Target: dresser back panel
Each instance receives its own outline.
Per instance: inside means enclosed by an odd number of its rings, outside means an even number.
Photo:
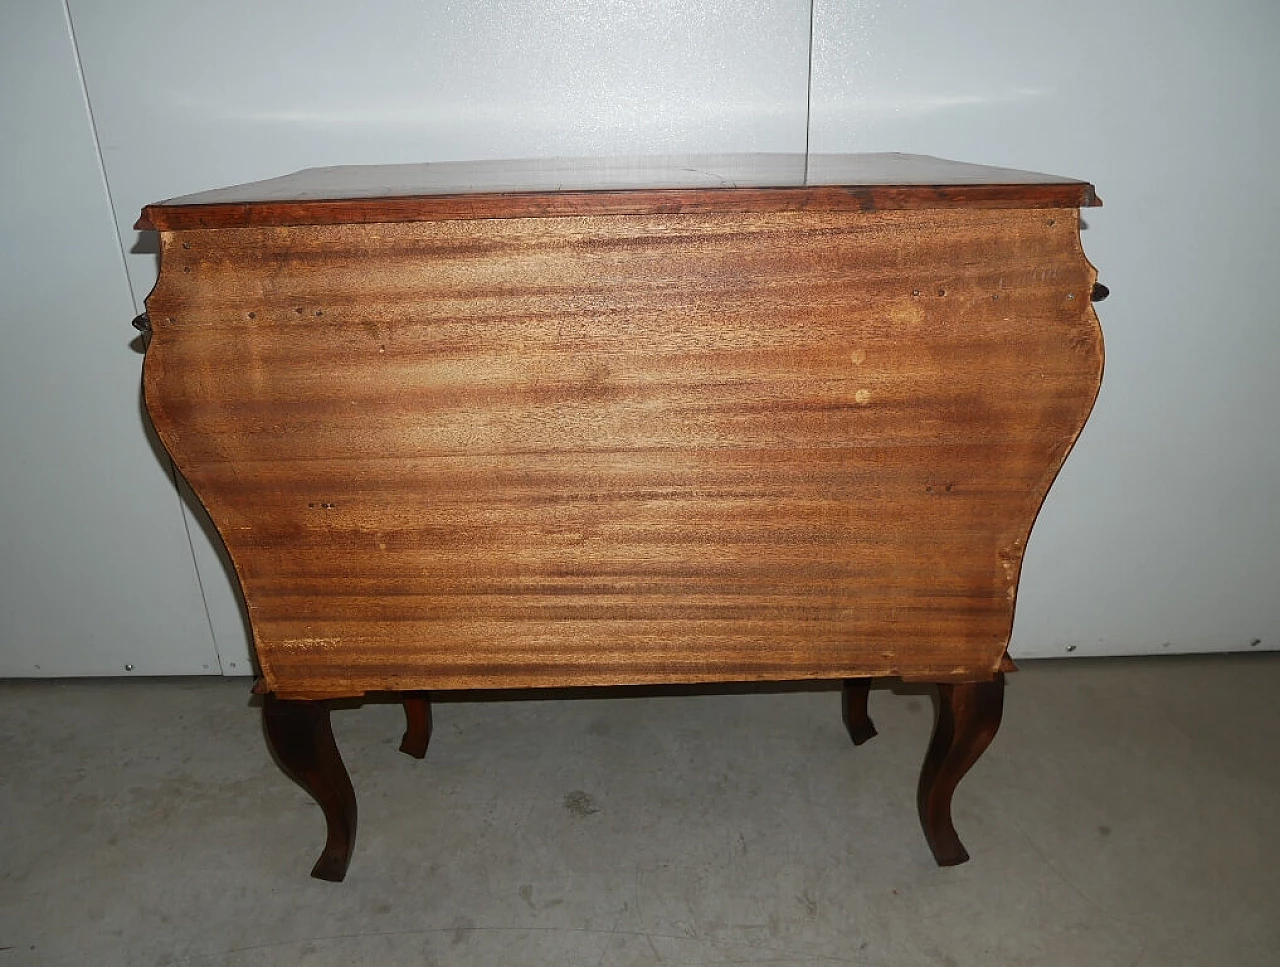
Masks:
[[[1087,416],[1099,384],[1103,351],[1074,209],[953,209],[905,211],[613,215],[163,231],[162,278],[147,302],[153,330],[144,376],[148,408],[163,441],[222,534],[244,590],[262,675],[278,696],[315,697],[400,689],[792,679],[884,675],[936,681],[994,676],[1008,641],[1023,549],[1039,505]]]

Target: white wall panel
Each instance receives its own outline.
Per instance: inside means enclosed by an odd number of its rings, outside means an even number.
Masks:
[[[704,151],[795,151],[804,148],[810,4],[793,0],[575,2],[571,0],[304,2],[186,4],[157,0],[70,0],[70,9],[133,295],[126,289],[62,6],[53,0],[15,0],[0,7],[0,107],[3,111],[4,323],[0,484],[11,509],[0,517],[1,673],[114,673],[128,645],[137,671],[217,670],[173,489],[142,431],[137,395],[139,361],[121,328],[156,276],[155,254],[130,226],[140,206],[156,198],[328,164],[550,155]],[[1280,645],[1280,431],[1279,331],[1269,281],[1280,245],[1280,189],[1268,170],[1280,144],[1280,74],[1271,50],[1280,31],[1280,7],[1269,0],[1175,1],[1155,8],[1141,0],[948,4],[938,0],[814,0],[811,149],[916,151],[1093,179],[1108,206],[1087,213],[1086,248],[1114,293],[1100,308],[1107,337],[1108,367],[1097,411],[1045,508],[1028,552],[1014,638],[1017,654],[1131,653]],[[230,580],[196,518],[195,551],[225,669],[248,671],[243,623]]]
[[[889,3],[816,0],[811,149],[913,151],[1076,176],[1094,181],[1107,206],[1085,212],[1084,246],[1114,294],[1098,308],[1106,334],[1107,370],[1096,410],[1043,510],[1026,557],[1014,635],[1015,655],[1106,654],[1280,647],[1280,379],[1280,321],[1272,283],[1280,250],[1280,183],[1272,170],[1280,149],[1280,5],[1268,0],[1150,3],[1139,0]]]
[[[72,0],[70,5],[121,233],[131,250],[129,270],[136,299],[145,296],[156,276],[156,258],[130,226],[144,203],[182,193],[267,177],[318,165],[514,157],[715,151],[802,151],[805,133],[809,6],[805,0],[738,0],[709,4],[669,0],[497,0],[493,2],[250,0],[191,5],[164,0]],[[236,598],[205,521],[195,520],[196,550],[220,652],[228,672],[247,671],[247,646]]]
[[[7,0],[0,12],[0,207],[0,330],[4,338],[0,369],[0,676],[118,675],[130,664],[134,674],[217,673],[218,666],[178,502],[163,454],[153,450],[143,429],[137,376],[141,358],[131,347],[133,306],[63,7],[48,0]]]
[[[126,238],[140,205],[159,198],[331,164],[608,154],[803,150],[809,19],[808,4],[794,0],[741,0],[712,4],[646,0],[581,3],[576,0],[497,0],[481,3],[381,0],[365,3],[304,0],[229,0],[215,4],[185,4],[162,0],[73,0],[70,4],[120,224]],[[129,267],[136,291],[146,291],[154,276],[154,259],[136,258]]]

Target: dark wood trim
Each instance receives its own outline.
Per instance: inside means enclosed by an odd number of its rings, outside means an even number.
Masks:
[[[939,866],[954,866],[965,862],[970,858],[955,830],[951,815],[952,796],[958,784],[987,748],[998,730],[1002,716],[1005,679],[1002,672],[993,681],[958,684],[940,684],[938,717],[922,770],[918,788],[918,810],[926,838]]]
[[[406,728],[398,751],[415,758],[424,759],[427,752],[432,732],[432,716],[429,692],[408,692],[401,696],[406,718]]]
[[[323,701],[296,701],[279,699],[270,693],[263,696],[263,720],[269,748],[274,754],[282,770],[312,796],[321,807],[327,823],[326,844],[312,871],[312,877],[337,882],[344,880],[353,849],[357,822],[357,807],[355,793],[332,733],[329,702]]]
[[[868,697],[873,678],[852,678],[843,680],[842,691],[842,716],[845,727],[854,745],[862,745],[878,734],[876,729],[868,713]]]
[[[864,212],[890,210],[966,208],[1074,208],[1100,205],[1092,185],[1082,182],[1032,184],[819,186],[810,188],[676,189],[429,195],[378,198],[170,205],[161,203],[147,206],[134,227],[139,230],[179,230],[535,217],[636,214],[771,213],[790,211]]]

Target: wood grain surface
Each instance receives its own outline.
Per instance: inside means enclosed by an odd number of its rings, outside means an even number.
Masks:
[[[145,362],[145,401],[161,438],[220,530],[241,581],[266,686],[282,698],[356,695],[375,690],[899,676],[930,681],[992,680],[1007,646],[1022,555],[1038,507],[1088,414],[1101,379],[1102,338],[1088,298],[1096,275],[1081,252],[1075,209],[964,209],[611,215],[164,231],[161,278],[147,303],[154,333]]]
[[[1067,208],[1101,204],[1089,183],[1058,176],[901,153],[858,154],[739,154],[504,160],[394,165],[354,165],[308,169],[278,178],[183,196],[147,206],[135,227],[148,230],[370,223],[457,219],[568,216],[587,214],[718,213],[909,210],[960,207]]]

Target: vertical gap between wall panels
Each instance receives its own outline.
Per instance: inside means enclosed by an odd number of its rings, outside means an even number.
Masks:
[[[804,150],[804,175],[803,184],[808,185],[808,172],[810,145],[813,63],[814,35],[814,20],[816,0],[810,0],[809,5],[808,54],[806,89],[805,145]]]
[[[76,35],[68,0],[64,0],[63,9],[66,26],[72,46],[78,82],[81,88],[83,104],[87,114],[93,139],[101,185],[108,202],[108,207],[116,237],[121,269],[124,275],[136,313],[139,308],[128,281],[128,271],[123,239],[115,222],[115,206],[106,172],[96,120],[86,84],[78,41]]]
[[[106,170],[98,128],[85,78],[79,45],[68,0],[64,0],[62,5],[67,32],[72,46],[77,78],[81,88],[82,102],[89,120],[101,186],[107,201],[108,213],[116,239],[121,270],[136,313],[140,308],[130,282],[124,240],[116,219],[116,208]],[[220,654],[191,532],[190,513],[182,498],[175,465],[166,453],[165,459],[175,498],[178,502],[199,594],[214,651],[219,663],[219,670],[225,674]],[[123,326],[127,321],[121,320]]]

